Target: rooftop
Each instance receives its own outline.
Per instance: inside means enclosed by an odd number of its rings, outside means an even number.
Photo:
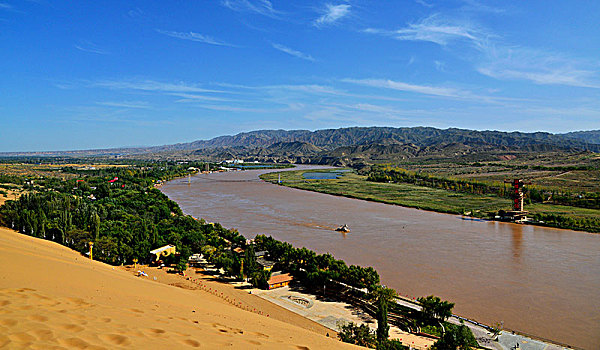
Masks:
[[[268,280],[268,284],[274,284],[292,281],[294,277],[287,273],[284,273],[286,274],[282,274],[273,276]]]

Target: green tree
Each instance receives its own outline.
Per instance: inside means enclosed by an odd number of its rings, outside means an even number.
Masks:
[[[395,340],[391,340],[379,341],[377,344],[376,349],[379,350],[404,350],[409,348],[405,346],[399,341],[394,339]]]
[[[243,269],[245,274],[247,278],[251,278],[259,269],[260,268],[257,262],[253,244],[251,244],[246,247],[244,261],[244,265]]]
[[[478,344],[474,336],[469,328],[463,324],[457,326],[453,325],[448,326],[448,328],[441,338],[433,345],[432,349],[437,350],[467,350],[477,348]]]
[[[90,231],[95,240],[99,239],[100,225],[100,218],[96,211],[94,211],[91,216],[90,225]]]
[[[375,335],[366,324],[361,324],[360,326],[352,322],[342,324],[338,324],[339,331],[338,336],[341,341],[348,343],[354,344],[365,347],[374,348],[376,347],[377,343]]]
[[[438,322],[442,323],[447,319],[452,316],[452,311],[454,304],[447,301],[443,301],[437,296],[430,295],[426,297],[419,297],[417,300],[422,308],[421,312],[424,322],[430,322],[428,323]]]
[[[268,280],[270,279],[271,275],[271,271],[265,270],[259,270],[254,273],[250,281],[254,287],[263,289],[267,289],[269,285],[268,284]]]
[[[389,303],[393,300],[396,295],[396,290],[382,286],[379,286],[371,292],[372,296],[375,300],[377,307],[376,317],[378,322],[377,335],[377,339],[379,342],[388,340],[389,335],[389,326],[387,320]]]
[[[187,262],[184,258],[180,258],[177,264],[176,265],[176,270],[179,272],[184,272],[187,268]]]

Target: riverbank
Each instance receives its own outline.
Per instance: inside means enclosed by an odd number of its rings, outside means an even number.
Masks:
[[[385,284],[411,296],[436,295],[456,303],[456,313],[490,324],[503,320],[506,328],[517,329],[585,348],[592,348],[597,342],[597,324],[593,322],[598,313],[598,298],[591,291],[600,288],[595,261],[598,250],[598,236],[532,226],[470,220],[463,220],[459,217],[306,191],[302,191],[258,181],[257,177],[267,171],[250,171],[196,176],[189,186],[185,180],[177,180],[167,183],[161,190],[180,205],[184,212],[237,230],[249,238],[258,233],[269,235],[298,247],[304,246],[319,253],[328,252],[350,264],[375,267]],[[352,231],[344,236],[330,229],[347,222]],[[315,170],[308,167],[300,167],[305,170]]]
[[[237,308],[215,295],[167,285],[151,280],[139,278],[119,268],[87,259],[76,252],[52,242],[23,235],[4,228],[0,228],[0,303],[0,347],[17,348],[47,348],[60,346],[68,348],[216,348],[227,347],[236,349],[263,348],[279,349],[320,348],[356,348],[312,331],[282,322],[273,316],[269,317]]]
[[[301,170],[299,171],[277,172],[265,174],[259,177],[265,181],[299,189],[364,200],[448,214],[463,215],[474,218],[489,219],[489,213],[495,213],[499,210],[510,208],[512,204],[510,199],[500,197],[492,195],[482,195],[457,192],[403,183],[386,183],[366,181],[366,177],[353,173],[345,173],[337,179],[317,180],[311,180],[303,178],[302,174],[307,171]],[[585,219],[600,220],[600,210],[537,203],[526,207],[531,216],[538,214],[543,215],[556,215],[577,220]],[[593,233],[600,232],[600,227],[582,227],[571,225],[558,225],[547,222],[525,222],[532,225],[575,230]]]

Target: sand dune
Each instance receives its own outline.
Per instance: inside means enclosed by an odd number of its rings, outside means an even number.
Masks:
[[[129,272],[87,259],[63,246],[51,242],[22,235],[0,227],[0,348],[62,349],[169,348],[200,348],[215,349],[224,347],[245,349],[258,348],[293,349],[349,348],[355,347],[307,330],[267,317],[236,308],[214,296],[195,290],[188,290],[134,277]]]

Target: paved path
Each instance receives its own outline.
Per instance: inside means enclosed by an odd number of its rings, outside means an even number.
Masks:
[[[359,324],[366,323],[371,329],[375,330],[378,326],[376,320],[362,310],[344,302],[337,301],[327,298],[324,299],[316,296],[288,286],[271,290],[252,289],[252,293],[257,295],[269,301],[321,324],[333,330],[338,331],[338,322],[353,322]],[[430,338],[420,336],[402,331],[396,327],[390,325],[390,339],[397,339],[405,345],[410,346],[415,349],[424,350],[430,349],[435,340]]]

